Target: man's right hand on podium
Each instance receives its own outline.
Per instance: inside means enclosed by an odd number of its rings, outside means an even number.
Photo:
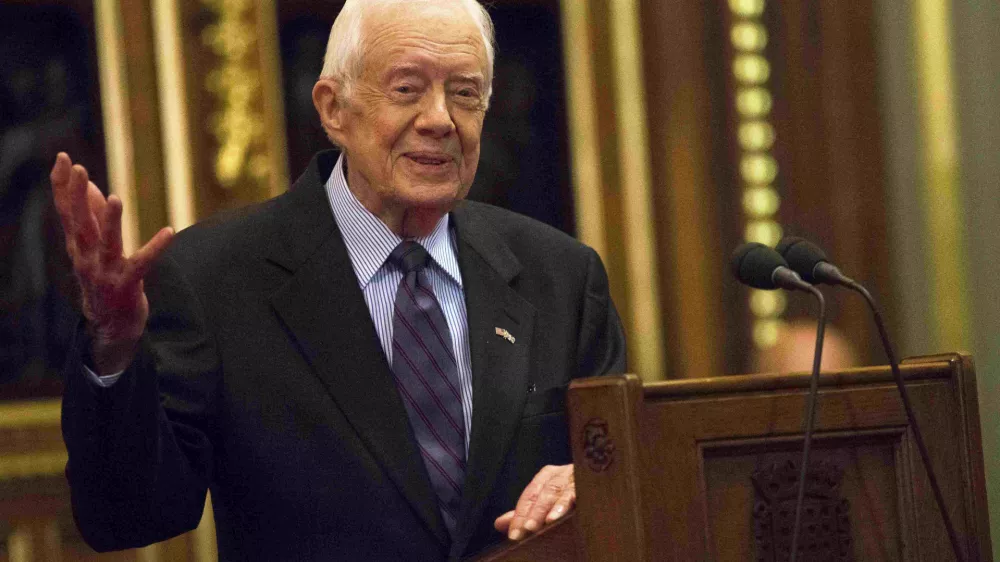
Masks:
[[[106,199],[97,186],[90,181],[86,168],[73,164],[67,153],[59,153],[50,175],[54,200],[65,234],[66,248],[81,290],[83,311],[92,340],[91,355],[97,375],[106,375],[122,371],[131,363],[138,341],[144,330],[150,308],[143,287],[143,279],[153,263],[171,242],[175,232],[169,227],[163,228],[148,242],[131,256],[124,256],[122,238],[122,200],[113,194]]]

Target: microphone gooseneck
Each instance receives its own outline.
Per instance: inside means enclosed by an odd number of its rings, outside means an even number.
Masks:
[[[818,387],[826,320],[826,312],[825,299],[819,290],[809,285],[810,291],[817,299],[819,307],[815,348],[805,419],[806,426],[798,482],[798,491],[796,500],[792,539],[791,556],[791,562],[796,562],[798,549],[798,540],[800,532],[802,511],[806,486],[807,469],[810,455],[812,438],[818,394]]]
[[[908,392],[880,312],[874,299],[866,288],[852,280],[848,280],[844,285],[862,295],[868,304],[871,311],[897,387],[901,398],[908,421],[913,431],[913,435],[924,467],[927,473],[929,482],[949,537],[956,560],[960,562],[964,561],[958,536],[945,506],[943,495],[932,467],[930,456],[925,444],[908,396]]]
[[[792,538],[791,562],[796,562],[809,458],[814,427],[820,369],[826,321],[826,305],[822,293],[790,267],[783,256],[776,251],[762,244],[756,243],[746,243],[733,252],[730,263],[733,273],[739,281],[752,287],[768,290],[779,288],[809,292],[817,299],[819,307],[813,365],[810,381],[810,388],[806,405],[804,441],[801,461]]]
[[[777,250],[787,261],[791,267],[809,282],[842,285],[862,295],[871,311],[899,393],[910,426],[940,513],[942,517],[956,560],[964,562],[958,537],[950,517],[945,507],[943,495],[932,467],[930,458],[909,399],[908,392],[879,308],[869,291],[859,283],[841,273],[839,269],[827,260],[825,253],[817,246],[804,239],[796,237],[787,237],[779,243]],[[794,549],[791,560],[795,560]]]

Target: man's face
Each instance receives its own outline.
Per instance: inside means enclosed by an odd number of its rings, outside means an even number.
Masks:
[[[478,165],[481,134],[486,105],[486,55],[482,37],[470,14],[452,7],[420,5],[416,7],[400,6],[370,18],[365,23],[368,41],[364,55],[364,70],[343,110],[341,129],[336,139],[344,147],[348,161],[348,183],[361,202],[376,214],[417,212],[445,213],[469,192]]]

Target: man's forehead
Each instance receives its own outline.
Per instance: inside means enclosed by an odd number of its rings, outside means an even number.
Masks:
[[[465,13],[466,21],[455,20],[453,10],[446,14],[431,14],[426,17],[392,17],[388,15],[366,22],[368,39],[364,55],[366,59],[377,58],[382,71],[396,72],[419,71],[430,66],[448,66],[451,72],[484,74],[488,63],[484,40],[474,21]]]
[[[373,16],[386,15],[394,16],[401,15],[405,16],[420,13],[428,15],[444,15],[471,16],[464,3],[458,0],[405,0],[407,1],[387,2],[383,4],[379,8],[368,13]]]
[[[447,22],[451,24],[468,24],[476,28],[476,20],[460,1],[451,0],[446,2],[434,1],[413,1],[389,3],[366,13],[364,20],[365,25],[376,26],[397,23],[413,23],[419,20],[424,21],[433,20]]]
[[[477,46],[484,46],[481,31],[474,17],[458,2],[452,1],[444,4],[437,2],[420,2],[391,4],[380,10],[375,10],[367,14],[363,22],[366,33],[373,38],[372,45],[380,43],[379,38],[390,42],[397,36],[407,36],[438,42],[442,44],[458,44],[471,43]]]

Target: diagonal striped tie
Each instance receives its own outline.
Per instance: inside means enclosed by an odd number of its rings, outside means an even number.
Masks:
[[[387,258],[404,273],[396,294],[393,322],[392,369],[433,487],[439,498],[439,505],[444,521],[450,532],[455,530],[466,468],[464,422],[456,359],[452,349],[450,333],[443,313],[430,285],[425,269],[429,255],[419,243],[403,240]]]

